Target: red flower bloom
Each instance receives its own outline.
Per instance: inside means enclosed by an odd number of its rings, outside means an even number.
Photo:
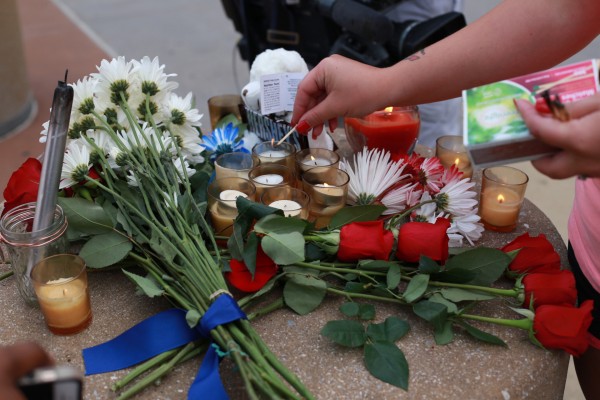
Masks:
[[[423,222],[410,222],[403,224],[400,228],[398,236],[398,247],[396,253],[396,257],[400,260],[411,262],[418,262],[421,254],[439,262],[445,262],[449,255],[448,244],[449,240],[446,232],[450,225],[450,221],[445,218],[438,218],[435,224]]]
[[[587,300],[578,308],[572,306],[544,305],[539,306],[536,310],[533,325],[535,336],[544,347],[554,349],[562,349],[574,356],[578,356],[584,353],[587,349],[589,344],[588,339],[588,330],[593,318],[591,313],[593,308],[593,300]]]
[[[375,220],[377,221],[354,222],[343,226],[340,231],[340,241],[337,256],[340,261],[351,262],[363,259],[387,260],[393,247],[394,238],[392,232],[384,229],[384,220]]]
[[[575,305],[577,298],[577,291],[574,277],[571,271],[567,270],[563,270],[555,273],[537,273],[527,274],[523,279],[524,291],[525,297],[523,305],[528,308],[530,304],[530,299],[533,294],[534,304],[536,308],[544,304],[567,305]]]
[[[546,238],[544,234],[531,238],[527,232],[512,241],[500,250],[507,252],[520,249],[518,254],[509,266],[509,270],[517,273],[534,272],[556,272],[560,270],[560,257],[550,242]]]
[[[225,275],[226,278],[232,286],[244,292],[255,292],[259,290],[277,273],[278,267],[263,251],[259,245],[256,257],[256,267],[254,277],[251,274],[244,262],[233,259],[230,262],[231,272],[226,272]]]
[[[4,198],[6,202],[3,210],[2,215],[14,208],[22,204],[36,201],[39,187],[42,165],[39,160],[32,158],[28,158],[11,176],[3,193]]]

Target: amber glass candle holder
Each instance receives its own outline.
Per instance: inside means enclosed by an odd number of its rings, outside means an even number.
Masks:
[[[308,219],[309,215],[310,198],[307,193],[299,189],[288,186],[269,189],[268,191],[264,192],[261,198],[261,202],[266,205],[275,208],[281,209],[286,217],[294,217],[304,219]]]
[[[294,182],[293,172],[286,166],[278,164],[262,164],[252,169],[249,174],[249,180],[256,186],[256,200],[260,199],[264,192],[280,187],[293,186]]]
[[[482,174],[482,182],[480,198],[479,211],[483,225],[486,229],[501,232],[509,232],[515,229],[525,195],[526,188],[528,181],[528,177],[524,172],[512,167],[504,166],[485,168]]]
[[[239,152],[234,152],[230,153],[226,153],[219,156],[215,161],[215,173],[216,179],[219,179],[231,177],[236,177],[244,179],[248,179],[248,175],[251,169],[260,164],[260,162],[258,158],[249,153]]]
[[[302,175],[308,170],[317,167],[338,167],[340,158],[338,154],[331,150],[320,148],[307,148],[296,153],[295,158],[295,172],[299,187],[302,187]]]
[[[296,152],[296,148],[292,143],[284,142],[278,145],[274,140],[257,143],[252,150],[252,154],[260,159],[260,164],[278,164],[286,166],[293,172],[295,167],[294,158]]]
[[[233,229],[233,223],[238,214],[236,203],[237,197],[241,196],[253,201],[255,200],[255,195],[256,189],[253,183],[247,179],[235,177],[224,178],[216,179],[210,183],[207,190],[208,198],[208,207],[211,219],[211,223],[217,236],[231,236]]]
[[[214,131],[218,122],[224,117],[230,114],[235,115],[241,122],[241,113],[240,108],[244,104],[241,96],[236,94],[225,94],[211,97],[207,100],[211,126]]]
[[[92,315],[85,261],[80,257],[73,254],[58,254],[43,259],[34,266],[31,275],[38,301],[48,327],[51,332],[58,335],[68,335],[80,332],[89,326],[92,320]]]
[[[334,215],[346,205],[349,177],[347,173],[337,168],[329,167],[315,167],[305,172],[303,176],[303,190],[310,196],[310,205],[309,220],[315,223],[315,228],[320,229],[327,226]]]
[[[463,174],[463,178],[471,178],[473,173],[473,169],[466,149],[464,145],[462,136],[452,135],[440,136],[436,141],[436,156],[445,168],[449,168],[454,164]]]

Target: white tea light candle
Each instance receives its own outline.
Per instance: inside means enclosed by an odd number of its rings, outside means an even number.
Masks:
[[[258,176],[257,176],[253,178],[253,182],[262,184],[267,185],[276,185],[282,183],[284,180],[283,176],[282,176],[278,174],[266,174]]]
[[[269,204],[270,207],[276,208],[284,211],[284,215],[287,217],[297,216],[301,214],[302,206],[298,203],[291,200],[278,200]]]

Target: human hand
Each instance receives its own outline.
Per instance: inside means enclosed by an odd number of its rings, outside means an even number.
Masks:
[[[324,59],[306,75],[300,84],[295,98],[293,114],[291,124],[294,126],[300,122],[296,129],[302,134],[306,134],[311,127],[313,128],[313,137],[316,138],[322,131],[324,122],[328,122],[331,132],[337,128],[337,118],[347,116],[363,116],[377,109],[382,108],[391,104],[379,105],[385,95],[377,87],[381,82],[380,78],[385,70],[367,65],[338,55],[333,55]]]
[[[525,122],[533,136],[558,149],[557,153],[532,161],[533,166],[542,173],[554,179],[562,179],[577,175],[600,177],[600,93],[582,100],[564,105],[572,118],[566,122],[562,122],[547,115],[539,113],[532,104],[524,100],[517,100],[515,103]]]
[[[19,379],[36,368],[53,364],[53,361],[46,351],[38,344],[33,342],[24,342],[0,347],[0,393],[3,400],[25,400],[24,396],[18,388],[17,384]]]

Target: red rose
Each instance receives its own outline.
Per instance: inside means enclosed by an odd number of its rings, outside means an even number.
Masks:
[[[500,249],[505,252],[521,249],[509,266],[509,270],[517,273],[534,272],[556,272],[560,270],[561,261],[559,256],[550,242],[546,238],[544,234],[531,238],[527,232]]]
[[[545,304],[566,305],[575,305],[577,298],[577,291],[574,277],[571,271],[567,270],[563,270],[555,273],[534,273],[525,275],[523,281],[525,298],[523,303],[525,307],[529,307],[532,294],[534,301],[534,306],[538,307]]]
[[[42,165],[39,160],[32,158],[28,158],[11,176],[3,193],[4,198],[6,202],[3,210],[2,215],[14,208],[22,204],[36,201],[39,187]]]
[[[587,300],[578,308],[571,306],[547,305],[541,305],[536,310],[533,325],[534,332],[537,339],[544,347],[554,349],[562,349],[574,356],[578,356],[584,353],[587,349],[589,344],[588,339],[588,330],[593,318],[591,313],[593,308],[593,300]]]
[[[226,272],[225,276],[231,285],[244,292],[255,292],[261,289],[277,272],[278,267],[264,252],[259,245],[256,257],[256,267],[254,277],[251,274],[244,262],[233,259],[230,262],[231,272]]]
[[[410,222],[403,224],[400,228],[398,236],[398,247],[396,253],[396,257],[400,260],[411,262],[418,262],[421,254],[439,262],[445,262],[449,255],[448,246],[449,239],[446,232],[450,225],[450,221],[445,218],[438,218],[435,224],[423,222]]]
[[[362,259],[366,259],[387,260],[393,247],[394,239],[392,232],[384,229],[384,220],[375,220],[377,221],[354,222],[343,226],[340,231],[340,242],[337,257],[340,261],[349,262],[353,262]]]

